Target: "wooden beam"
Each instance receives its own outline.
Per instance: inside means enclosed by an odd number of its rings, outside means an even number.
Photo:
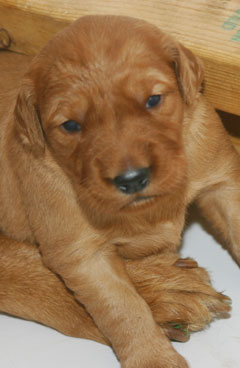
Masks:
[[[7,30],[12,41],[10,49],[19,52],[30,54],[35,54],[55,33],[80,16],[90,14],[112,14],[133,16],[144,19],[156,25],[171,34],[201,57],[205,63],[206,69],[206,93],[216,108],[229,112],[240,115],[240,105],[239,100],[240,90],[240,0],[216,0],[208,1],[196,0],[192,1],[188,0],[108,0],[22,0],[0,0],[0,28]]]
[[[0,0],[0,29],[2,29],[3,35],[6,39],[6,31],[11,39],[9,50],[28,55],[36,55],[39,51],[55,33],[62,29],[69,24],[69,22],[59,21],[51,17],[40,14],[35,14],[27,11],[12,7],[6,7],[2,5]],[[0,41],[1,39],[1,31],[0,33]]]

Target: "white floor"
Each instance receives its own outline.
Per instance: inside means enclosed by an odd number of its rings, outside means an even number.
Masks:
[[[185,232],[182,252],[183,256],[191,256],[210,271],[214,285],[218,291],[222,291],[233,299],[233,311],[230,319],[216,321],[205,331],[193,335],[188,343],[174,343],[175,348],[187,359],[191,368],[240,368],[240,270],[230,257],[202,227],[199,223],[193,222]],[[5,368],[77,368],[120,368],[119,364],[111,349],[95,342],[66,337],[51,329],[32,322],[25,321],[11,317],[0,315],[0,367]]]

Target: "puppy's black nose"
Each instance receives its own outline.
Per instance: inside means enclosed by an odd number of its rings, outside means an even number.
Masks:
[[[141,191],[148,185],[150,178],[150,168],[142,168],[138,169],[131,169],[117,176],[113,179],[113,182],[117,189],[121,191],[126,194],[133,194],[137,192]]]

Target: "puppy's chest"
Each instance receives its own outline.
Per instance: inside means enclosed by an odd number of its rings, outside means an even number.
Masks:
[[[172,252],[176,251],[180,243],[182,230],[183,226],[183,221],[179,220],[180,221],[170,222],[170,221],[159,224],[150,230],[148,229],[144,230],[139,233],[129,236],[125,236],[119,237],[114,239],[113,242],[117,247],[119,254],[125,258],[129,258],[133,259],[148,256],[152,254],[160,253],[168,251]]]

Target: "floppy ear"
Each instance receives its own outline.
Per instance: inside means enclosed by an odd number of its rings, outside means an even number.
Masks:
[[[24,80],[20,88],[19,94],[18,94],[14,113],[15,121],[15,126],[18,134],[21,140],[23,145],[33,153],[37,155],[43,154],[45,146],[45,141],[39,115],[37,109],[37,107],[34,89],[31,82],[32,81]]]
[[[193,54],[190,50],[186,48],[181,44],[170,38],[166,37],[165,42],[165,50],[170,57],[177,79],[180,91],[186,104],[191,105],[194,101],[198,93],[201,89],[203,81],[204,75],[203,64],[200,58]]]
[[[178,80],[180,89],[186,104],[191,105],[195,99],[202,86],[204,75],[203,64],[201,60],[188,49],[183,46],[184,45],[178,44],[178,53],[177,58],[175,62],[175,70]]]

